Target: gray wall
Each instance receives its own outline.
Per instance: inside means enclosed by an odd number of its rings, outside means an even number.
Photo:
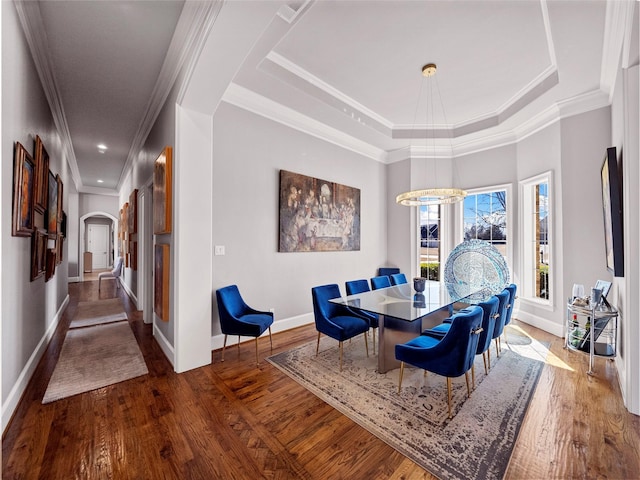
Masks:
[[[336,282],[344,293],[345,280],[371,277],[386,259],[386,205],[385,166],[328,143],[229,105],[222,102],[214,119],[213,194],[213,244],[226,246],[226,256],[213,256],[213,289],[236,283],[249,305],[263,309],[274,308],[276,320],[312,313],[311,287]],[[280,169],[320,178],[361,189],[361,250],[349,252],[312,252],[278,253],[278,223],[279,173]],[[213,320],[213,335],[221,333],[216,310]]]
[[[55,276],[45,283],[44,276],[30,282],[30,266],[31,238],[11,236],[13,161],[14,142],[18,141],[33,154],[33,144],[36,134],[41,137],[50,156],[50,170],[60,175],[65,186],[72,182],[46,99],[20,25],[13,2],[1,2],[2,16],[2,125],[1,223],[2,245],[1,265],[2,381],[2,423],[4,428],[35,366],[58,319],[59,310],[63,306],[68,294],[68,270],[65,251],[65,261],[57,266]],[[36,214],[35,221],[37,226],[44,227],[43,214]],[[63,209],[67,209],[68,188],[64,188]]]

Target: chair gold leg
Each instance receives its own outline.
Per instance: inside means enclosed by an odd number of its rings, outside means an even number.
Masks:
[[[484,352],[482,353],[484,366],[486,376],[488,374],[487,363],[486,352]]]
[[[498,338],[495,339],[495,340],[496,355],[499,359],[500,355],[498,342]]]
[[[316,354],[316,358],[319,352],[319,346],[321,333],[319,331],[318,334],[317,343]]]
[[[373,328],[372,330],[373,346],[373,354],[376,355],[376,340],[377,328]]]
[[[367,332],[365,332],[364,335],[365,343],[366,353],[367,357],[369,357],[368,342],[367,336]]]
[[[259,364],[258,357],[258,337],[255,337],[255,348],[256,366],[260,365]]]
[[[404,369],[405,365],[404,362],[401,362],[400,369],[399,380],[398,393],[400,393],[403,379]]]
[[[238,339],[237,346],[238,354],[240,351],[240,337],[241,339],[240,335],[238,335]]]
[[[453,418],[452,417],[451,406],[451,378],[447,376],[447,385],[448,405],[448,411],[449,419]]]
[[[471,369],[472,373],[472,389],[475,390],[475,365],[472,365]]]
[[[268,328],[269,332],[270,348],[271,352],[273,351],[273,347],[272,336],[271,327]]]
[[[222,356],[221,361],[224,362],[224,355],[227,339],[227,335],[225,334],[223,346],[222,352]]]
[[[490,348],[489,348],[486,353],[487,353],[487,360],[489,371],[491,368],[491,366],[490,361],[491,363],[490,354]]]
[[[465,376],[466,384],[467,388],[468,396],[469,398],[471,394],[470,384],[469,381],[469,376],[468,372],[469,371],[465,372]]]
[[[343,359],[343,343],[341,340],[339,343],[339,355],[340,371],[342,371]]]
[[[424,370],[423,375],[423,377],[426,377],[428,372],[427,370]]]

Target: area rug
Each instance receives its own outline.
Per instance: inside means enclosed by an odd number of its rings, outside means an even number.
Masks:
[[[81,328],[89,326],[127,320],[127,315],[123,307],[122,301],[116,297],[112,299],[94,301],[80,302],[79,301],[76,312],[70,324],[69,328]]]
[[[515,327],[507,327],[507,342],[503,342],[503,350],[500,358],[496,358],[493,346],[491,369],[485,376],[482,357],[477,355],[475,364],[476,388],[468,400],[464,376],[453,380],[452,398],[454,418],[448,419],[446,378],[433,374],[423,375],[423,370],[406,367],[401,394],[397,394],[399,368],[380,375],[376,372],[377,360],[375,356],[366,357],[362,336],[345,343],[343,372],[339,372],[338,342],[323,335],[319,355],[315,357],[315,342],[272,356],[268,360],[307,389],[440,479],[501,479],[507,467],[523,419],[541,373],[548,350],[546,346],[525,335]]]
[[[127,321],[68,331],[57,363],[42,401],[43,404],[106,386],[146,374],[148,370],[134,335]]]

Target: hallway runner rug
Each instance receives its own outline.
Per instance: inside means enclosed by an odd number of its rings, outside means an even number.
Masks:
[[[113,299],[79,302],[77,308],[76,312],[70,324],[69,328],[78,328],[120,321],[129,319],[123,307],[122,300],[118,298]]]
[[[401,395],[397,393],[399,368],[380,375],[376,372],[377,356],[366,357],[362,336],[345,343],[343,372],[339,372],[338,342],[325,336],[321,340],[319,356],[315,356],[316,341],[267,358],[270,362],[321,399],[440,479],[502,479],[505,472],[530,400],[534,392],[548,352],[546,346],[527,336],[516,325],[505,328],[508,343],[504,341],[501,357],[496,358],[493,344],[489,374],[485,376],[482,355],[476,356],[475,364],[476,388],[468,399],[464,376],[452,380],[453,419],[448,420],[446,378],[430,373],[425,377],[420,369],[406,366]]]
[[[64,341],[59,358],[42,401],[44,404],[134,378],[148,373],[147,367],[134,335],[128,322],[119,322],[110,324],[69,330]]]

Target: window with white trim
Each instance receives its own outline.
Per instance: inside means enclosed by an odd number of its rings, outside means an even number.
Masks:
[[[419,268],[420,276],[437,281],[440,279],[442,245],[441,238],[442,227],[441,210],[440,205],[431,205],[418,207],[419,219]]]
[[[463,240],[480,239],[491,243],[505,258],[508,264],[508,201],[506,188],[490,188],[486,189],[470,191],[463,203]]]
[[[552,180],[551,171],[520,182],[522,213],[522,297],[545,303],[551,303],[551,283],[552,273],[551,262],[552,240],[551,230],[552,222],[550,197],[552,188]]]

